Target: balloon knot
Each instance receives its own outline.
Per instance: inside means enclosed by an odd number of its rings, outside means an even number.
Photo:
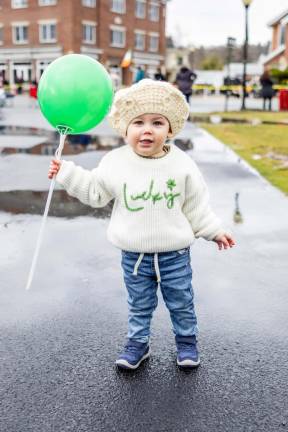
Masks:
[[[66,134],[71,133],[72,130],[73,129],[67,126],[61,125],[57,125],[56,128],[58,132],[62,135],[68,135]]]

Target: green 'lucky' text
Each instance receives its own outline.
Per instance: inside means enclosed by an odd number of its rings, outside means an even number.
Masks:
[[[123,183],[123,193],[125,205],[128,210],[133,212],[138,211],[144,210],[143,204],[147,201],[151,200],[154,205],[159,201],[166,199],[166,204],[168,209],[172,209],[174,206],[175,198],[181,195],[178,193],[174,193],[173,190],[176,186],[175,180],[169,179],[166,183],[167,189],[164,193],[154,191],[154,180],[151,180],[148,190],[138,193],[135,195],[129,194],[128,191],[127,183]],[[139,206],[136,205],[138,201]]]

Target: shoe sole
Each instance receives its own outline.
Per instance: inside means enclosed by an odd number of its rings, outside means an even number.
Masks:
[[[117,367],[118,367],[122,369],[134,370],[138,368],[142,362],[150,356],[151,352],[150,347],[149,350],[140,360],[137,364],[133,365],[132,365],[127,361],[123,359],[117,360],[116,359],[116,363]]]
[[[187,359],[182,361],[179,361],[177,358],[177,365],[182,368],[194,368],[199,366],[200,364],[200,359],[197,360],[199,361],[195,361]]]

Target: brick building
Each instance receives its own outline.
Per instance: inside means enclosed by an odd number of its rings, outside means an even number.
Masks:
[[[157,68],[164,66],[165,46],[165,26],[166,0],[0,0],[0,72],[5,80],[11,84],[23,81],[39,80],[42,72],[49,63],[60,56],[69,53],[82,53],[93,57],[98,60],[118,76],[121,83],[128,84],[133,80],[133,74],[137,66],[143,67],[149,75],[153,75]],[[131,49],[132,54],[132,65],[127,68],[121,68],[121,63],[125,54]]]
[[[288,9],[281,14],[272,20],[268,24],[272,29],[272,38],[270,51],[264,61],[265,67],[274,67],[284,69],[288,67]]]

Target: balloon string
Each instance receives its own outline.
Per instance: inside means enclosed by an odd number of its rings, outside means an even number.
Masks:
[[[29,275],[26,287],[26,290],[29,290],[33,279],[38,258],[39,252],[43,237],[44,230],[51,201],[54,188],[56,180],[54,176],[50,184],[48,196],[45,207],[44,213],[41,224],[40,229],[38,236],[35,250]],[[61,155],[63,150],[66,136],[66,134],[60,133],[60,143],[55,153],[56,160],[61,160]],[[65,128],[65,132],[67,132],[69,128]]]
[[[62,152],[64,147],[65,139],[67,134],[71,129],[68,127],[61,126],[57,126],[57,130],[59,131],[60,135],[60,143],[55,153],[55,156],[57,160],[60,160],[61,158]],[[61,138],[61,137],[64,137],[62,141]]]

